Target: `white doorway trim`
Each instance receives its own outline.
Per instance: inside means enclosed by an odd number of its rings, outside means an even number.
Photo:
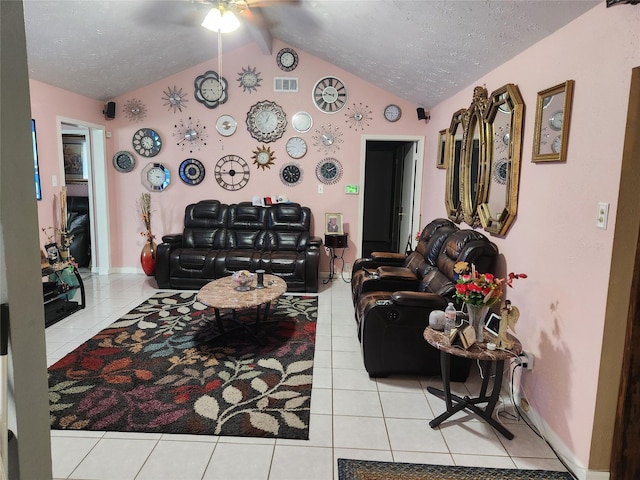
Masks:
[[[367,141],[373,141],[413,142],[416,161],[415,176],[414,182],[415,186],[412,217],[414,226],[421,230],[421,216],[420,212],[422,185],[422,177],[424,158],[425,140],[425,136],[397,135],[361,135],[361,164],[360,180],[361,190],[359,196],[358,225],[358,235],[356,239],[356,258],[362,257],[362,237],[364,218],[364,198],[366,163]]]
[[[88,164],[89,179],[88,183],[90,223],[91,227],[92,271],[101,275],[110,273],[111,266],[110,247],[109,209],[105,134],[106,126],[80,120],[65,117],[57,116],[56,121],[57,125],[58,153],[61,184],[64,184],[64,161],[62,139],[63,124],[75,125],[81,127],[86,127],[89,131],[91,154],[91,160]]]

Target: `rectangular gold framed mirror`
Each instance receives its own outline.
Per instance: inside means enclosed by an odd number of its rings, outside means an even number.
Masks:
[[[438,140],[438,151],[437,158],[436,167],[440,169],[446,169],[447,167],[445,162],[446,152],[446,136],[447,130],[446,129],[439,131]]]
[[[538,93],[537,102],[532,162],[566,162],[570,122],[574,80],[567,81]]]

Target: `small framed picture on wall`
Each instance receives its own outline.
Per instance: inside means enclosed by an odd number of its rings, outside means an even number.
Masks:
[[[343,215],[340,213],[325,213],[325,235],[332,235],[330,234],[342,235],[344,234],[343,225]]]

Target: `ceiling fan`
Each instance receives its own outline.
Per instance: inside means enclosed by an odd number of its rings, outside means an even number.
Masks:
[[[264,18],[260,12],[260,8],[284,4],[295,4],[300,0],[189,0],[190,2],[202,5],[209,8],[201,24],[205,28],[219,33],[227,33],[235,31],[243,23],[254,37],[264,54],[271,54],[271,37]]]

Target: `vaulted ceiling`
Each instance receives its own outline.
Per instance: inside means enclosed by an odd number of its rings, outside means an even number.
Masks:
[[[255,22],[224,36],[223,45],[225,53],[257,39],[263,51],[270,51],[269,35],[325,60],[417,105],[430,108],[603,1],[595,0],[294,0],[250,9]],[[201,27],[197,19],[206,13],[200,4],[187,0],[23,0],[30,77],[98,100],[107,101],[217,56],[217,34]]]

